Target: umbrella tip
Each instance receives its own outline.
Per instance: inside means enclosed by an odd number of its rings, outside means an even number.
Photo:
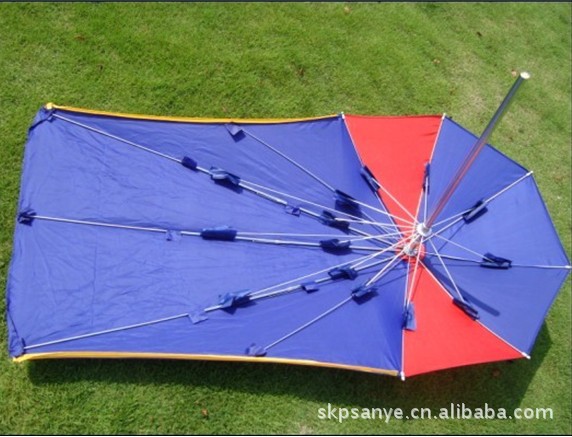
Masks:
[[[530,79],[531,75],[529,72],[525,71],[524,71],[520,73],[520,77],[525,80],[526,80]]]
[[[529,360],[531,359],[531,356],[524,352],[521,352],[521,353],[523,356],[524,357]]]
[[[399,372],[399,376],[401,380],[401,381],[405,381],[405,376],[404,372]]]

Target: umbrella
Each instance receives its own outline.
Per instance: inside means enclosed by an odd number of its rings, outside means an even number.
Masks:
[[[405,377],[455,366],[528,357],[546,314],[571,268],[531,173],[486,142],[523,79],[519,77],[482,135],[478,138],[446,115],[405,117],[334,115],[305,119],[224,120],[157,117],[102,112],[47,104],[38,112],[29,131],[24,160],[13,253],[7,288],[9,351],[15,361],[69,357],[156,358],[273,362],[343,368]]]

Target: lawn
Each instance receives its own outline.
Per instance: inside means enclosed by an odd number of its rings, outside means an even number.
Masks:
[[[37,109],[46,102],[112,111],[164,115],[227,117],[302,117],[340,112],[367,114],[446,114],[479,133],[514,80],[513,71],[527,69],[533,74],[491,140],[498,148],[533,171],[567,251],[571,252],[571,3],[395,4],[130,4],[93,2],[78,4],[0,4],[0,138],[0,283],[6,283],[26,131]],[[454,433],[458,434],[571,433],[571,292],[569,279],[548,315],[530,359],[455,369],[405,380],[339,370],[276,365],[199,362],[85,360],[12,363],[7,355],[5,320],[0,325],[0,434],[215,433]],[[474,407],[551,407],[554,411],[554,420],[440,420],[346,421],[319,420],[317,410],[329,402],[338,407],[428,407],[436,411],[452,402]]]

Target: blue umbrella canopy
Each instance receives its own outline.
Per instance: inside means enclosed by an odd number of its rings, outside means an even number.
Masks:
[[[363,127],[354,118],[335,115],[310,119],[274,120],[194,120],[109,114],[48,105],[39,111],[30,130],[26,147],[13,254],[7,293],[10,353],[17,361],[58,357],[158,357],[283,362],[338,367],[404,376],[458,365],[528,355],[545,314],[569,271],[569,264],[530,173],[488,145],[440,213],[430,233],[420,228],[476,138],[449,118],[432,117],[430,172],[423,154],[413,147],[408,152],[416,164],[411,171],[381,173],[370,170],[392,153],[376,118]],[[387,188],[415,173],[419,210],[407,212]],[[483,342],[480,352],[457,353],[450,346],[475,339]],[[373,146],[375,154],[364,161]],[[432,297],[438,287],[442,297]]]

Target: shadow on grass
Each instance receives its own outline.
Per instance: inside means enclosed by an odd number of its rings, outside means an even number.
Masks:
[[[272,364],[153,360],[89,360],[81,359],[36,361],[28,363],[29,376],[35,385],[72,383],[84,381],[120,384],[155,385],[178,385],[192,387],[210,387],[214,390],[233,390],[254,394],[283,394],[306,400],[338,406],[369,407],[380,406],[407,409],[415,407],[429,407],[435,412],[451,403],[462,403],[471,408],[483,407],[486,402],[491,407],[511,409],[518,407],[535,373],[540,366],[551,345],[550,333],[544,324],[538,337],[532,359],[494,363],[458,368],[410,378],[403,383],[397,378],[343,370]]]

